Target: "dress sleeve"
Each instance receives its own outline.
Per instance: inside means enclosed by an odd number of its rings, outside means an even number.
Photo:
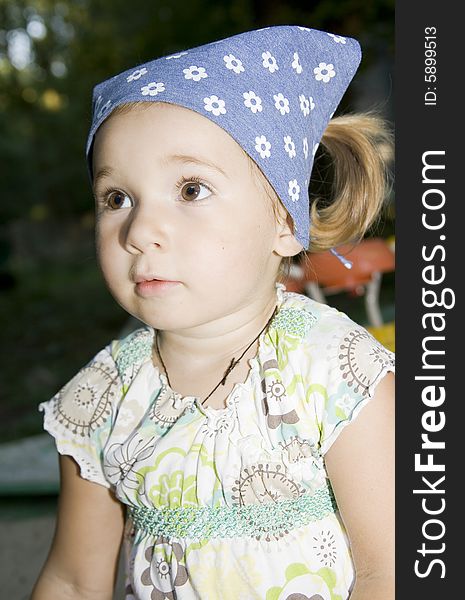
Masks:
[[[122,386],[116,365],[111,353],[112,343],[99,352],[65,385],[49,400],[39,404],[38,410],[44,412],[43,428],[55,438],[55,443],[59,454],[72,456],[79,465],[81,477],[109,488],[111,484],[106,480],[103,470],[103,449],[110,433],[116,406],[122,397]]]
[[[347,327],[337,336],[336,343],[332,343],[333,351],[326,389],[326,393],[321,397],[316,407],[316,414],[320,436],[319,449],[321,456],[327,452],[344,428],[351,423],[374,396],[377,385],[388,372],[395,372],[395,355],[380,343],[364,328],[352,322],[351,326]]]

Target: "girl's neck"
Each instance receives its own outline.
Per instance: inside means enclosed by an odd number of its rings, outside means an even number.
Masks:
[[[197,370],[212,369],[216,366],[225,368],[233,357],[238,358],[265,325],[272,314],[277,302],[276,290],[266,298],[260,298],[255,302],[241,308],[217,321],[187,329],[173,331],[165,330],[158,330],[158,343],[163,360],[171,377],[172,370],[179,369],[180,364],[188,373],[193,373]],[[153,352],[154,364],[160,366],[155,346]]]

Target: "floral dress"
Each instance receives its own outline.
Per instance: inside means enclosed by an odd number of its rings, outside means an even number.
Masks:
[[[168,386],[166,378],[151,361],[154,329],[146,325],[106,346],[51,399],[38,405],[44,413],[44,428],[54,436],[59,453],[70,455],[78,462],[82,477],[112,489],[119,500],[127,506],[123,543],[126,568],[126,600],[200,599],[205,600],[342,600],[348,598],[355,575],[347,536],[326,474],[324,456],[340,433],[371,399],[378,383],[388,371],[394,371],[394,355],[345,314],[300,294],[288,292],[282,283],[276,283],[278,310],[268,329],[260,336],[257,354],[249,360],[250,369],[245,383],[236,383],[222,410],[202,406],[198,397],[179,395]]]

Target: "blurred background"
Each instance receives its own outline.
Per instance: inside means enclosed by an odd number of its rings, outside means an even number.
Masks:
[[[0,205],[0,317],[1,321],[0,430],[0,524],[2,531],[0,550],[1,579],[13,587],[4,589],[5,598],[27,598],[46,555],[52,535],[57,490],[57,461],[48,434],[42,434],[42,414],[36,410],[39,402],[49,399],[100,349],[129,326],[128,317],[106,290],[95,260],[93,200],[85,164],[85,141],[90,124],[92,88],[96,83],[142,62],[250,29],[277,24],[297,24],[359,39],[363,53],[361,66],[336,113],[376,108],[393,124],[394,0],[326,0],[301,2],[285,0],[146,0],[46,0],[0,1],[0,184],[3,195]],[[394,267],[385,266],[372,288],[366,280],[347,285],[320,285],[319,291],[327,301],[372,330],[390,349],[394,349]],[[392,252],[394,245],[394,194],[393,190],[380,221],[368,235],[385,241]],[[367,294],[379,309],[373,320]],[[311,295],[315,288],[306,284],[303,291]]]

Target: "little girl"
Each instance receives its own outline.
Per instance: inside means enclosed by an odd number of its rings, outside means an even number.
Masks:
[[[364,329],[336,309],[288,291],[279,280],[292,257],[309,250],[325,250],[361,238],[379,212],[385,194],[386,170],[379,144],[390,139],[381,119],[370,114],[331,118],[360,62],[360,49],[356,40],[299,26],[275,26],[244,33],[145,63],[98,84],[93,91],[93,117],[86,154],[96,201],[96,238],[99,263],[108,288],[122,308],[145,324],[122,339],[112,340],[51,399],[41,404],[45,429],[54,436],[59,454],[61,485],[56,531],[50,552],[31,599],[112,599],[121,542],[126,556],[125,599],[280,600],[387,600],[393,597],[393,356]],[[314,156],[320,142],[333,161],[335,188],[331,204],[309,203],[308,189]]]

